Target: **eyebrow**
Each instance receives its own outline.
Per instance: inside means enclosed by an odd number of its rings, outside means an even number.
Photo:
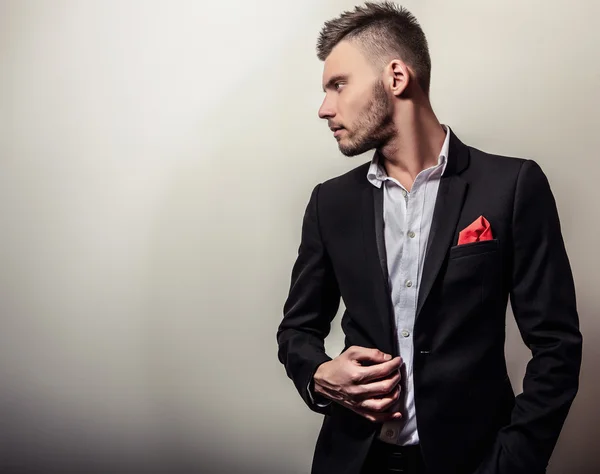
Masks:
[[[348,79],[348,75],[343,74],[339,74],[331,77],[325,85],[322,92],[326,92],[326,89],[328,89],[332,88],[335,83],[339,81],[344,81]]]

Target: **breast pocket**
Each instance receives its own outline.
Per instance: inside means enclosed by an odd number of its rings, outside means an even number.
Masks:
[[[454,246],[450,248],[448,261],[443,281],[442,294],[446,304],[462,314],[466,317],[470,314],[474,314],[480,311],[484,302],[488,301],[496,293],[494,289],[499,285],[502,271],[500,261],[501,253],[498,239],[476,242]]]
[[[497,251],[499,247],[499,243],[498,239],[493,239],[489,240],[481,241],[454,246],[450,248],[449,259],[456,259],[471,256],[480,255]]]

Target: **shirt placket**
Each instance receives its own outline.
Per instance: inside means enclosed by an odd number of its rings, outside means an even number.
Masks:
[[[406,366],[406,377],[412,376],[412,366],[413,350],[412,337],[414,322],[414,315],[416,307],[417,294],[420,282],[418,280],[419,230],[420,229],[419,198],[417,183],[415,181],[411,193],[406,193],[406,214],[404,238],[403,269],[402,273],[404,278],[403,285],[404,295],[402,307],[402,321],[399,330],[399,336],[404,354],[403,358]]]

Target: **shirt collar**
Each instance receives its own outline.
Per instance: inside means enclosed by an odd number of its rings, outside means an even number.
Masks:
[[[379,188],[388,178],[385,168],[379,163],[379,153],[375,152],[374,154],[367,172],[367,179],[375,186]],[[436,168],[441,167],[440,177],[444,173],[447,163],[449,150],[450,132],[449,126],[442,124],[442,126],[446,132],[446,136],[438,157],[438,162]]]

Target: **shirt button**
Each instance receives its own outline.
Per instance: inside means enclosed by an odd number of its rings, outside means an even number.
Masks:
[[[410,336],[410,332],[408,330],[404,329],[401,331],[401,335],[406,338]]]
[[[405,190],[403,190],[401,191],[403,196],[406,197],[407,193]]]
[[[415,233],[412,231],[411,230],[408,234],[408,235],[410,238],[414,238],[415,237]]]
[[[406,287],[412,287],[412,283],[413,284],[411,280],[407,280],[406,283]]]

